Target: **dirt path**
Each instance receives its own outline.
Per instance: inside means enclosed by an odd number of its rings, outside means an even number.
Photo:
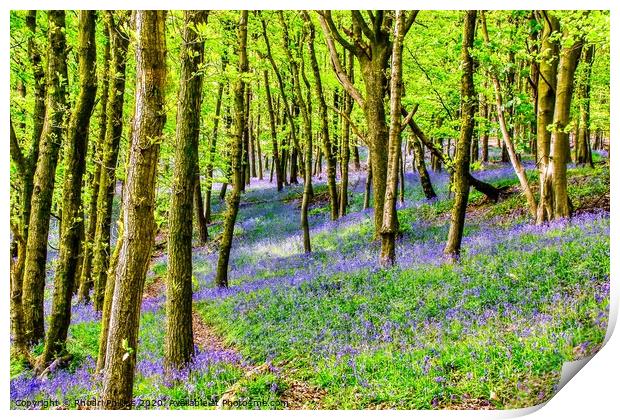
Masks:
[[[283,406],[289,409],[301,409],[318,408],[326,394],[325,390],[313,386],[307,383],[290,377],[291,372],[284,371],[280,373],[287,387],[280,396]],[[232,346],[226,343],[222,336],[206,323],[194,308],[192,312],[193,336],[194,342],[201,351],[224,351],[237,350]],[[240,381],[232,385],[227,391],[222,394],[217,407],[222,408],[222,400],[234,400],[243,387],[243,383],[258,375],[269,372],[272,368],[270,364],[264,363],[260,365],[244,364],[239,366],[245,372]],[[160,277],[148,285],[143,292],[143,299],[159,297],[165,290],[165,284],[164,279]]]

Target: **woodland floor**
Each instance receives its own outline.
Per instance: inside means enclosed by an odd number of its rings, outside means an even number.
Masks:
[[[606,334],[609,300],[609,167],[605,156],[595,154],[596,168],[569,168],[569,193],[576,212],[574,219],[535,227],[529,219],[511,166],[494,161],[477,170],[475,176],[507,189],[499,204],[491,203],[476,191],[471,191],[460,265],[453,265],[442,257],[451,206],[445,172],[430,174],[439,198],[426,201],[410,166],[406,177],[406,196],[398,211],[402,233],[397,245],[397,266],[388,270],[376,268],[380,244],[372,239],[372,210],[362,210],[364,180],[361,173],[352,173],[349,215],[330,222],[324,180],[314,179],[316,198],[310,210],[313,254],[304,256],[299,225],[299,202],[302,186],[291,186],[278,193],[270,182],[254,180],[242,199],[231,256],[230,287],[224,291],[213,287],[214,265],[217,258],[216,240],[221,221],[216,218],[210,229],[211,243],[194,249],[194,339],[197,349],[193,365],[169,383],[163,379],[163,350],[166,254],[153,258],[143,299],[135,390],[136,408],[168,408],[182,400],[198,399],[197,408],[455,408],[490,409],[523,407],[542,403],[553,395],[563,362],[596,353]],[[60,369],[43,378],[36,378],[17,361],[11,360],[11,407],[19,399],[58,399],[63,408],[81,408],[86,400],[98,397],[101,382],[94,370],[99,331],[99,317],[89,305],[74,304],[68,349],[75,356],[67,369]],[[50,248],[48,282],[52,279],[55,254]],[[535,186],[538,175],[529,170],[530,182]],[[214,193],[214,209],[216,213],[221,205]],[[47,288],[48,314],[52,285]]]

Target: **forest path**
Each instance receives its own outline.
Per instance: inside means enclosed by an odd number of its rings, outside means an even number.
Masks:
[[[241,363],[237,366],[243,370],[243,376],[221,395],[217,405],[218,409],[224,409],[225,401],[229,403],[239,399],[238,394],[243,392],[244,385],[258,376],[275,371],[286,386],[280,397],[282,407],[290,409],[307,409],[320,407],[322,398],[326,396],[326,391],[293,377],[294,371],[283,366],[275,368],[268,361],[261,364]],[[202,351],[215,352],[233,351],[240,354],[240,350],[226,342],[223,336],[207,323],[194,307],[192,313],[193,337],[194,344]],[[161,297],[165,292],[165,277],[159,277],[147,285],[143,293],[143,299]]]

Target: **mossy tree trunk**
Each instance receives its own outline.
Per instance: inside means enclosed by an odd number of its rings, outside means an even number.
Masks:
[[[48,41],[46,115],[45,122],[42,129],[39,155],[33,180],[33,188],[27,238],[22,300],[23,304],[26,336],[29,343],[34,343],[44,338],[44,315],[43,304],[46,272],[47,246],[52,198],[55,181],[55,175],[60,146],[64,135],[64,130],[67,101],[67,52],[65,30],[65,11],[48,11]]]
[[[242,170],[242,159],[243,133],[245,126],[245,93],[246,83],[243,79],[248,70],[247,45],[247,35],[248,11],[240,11],[240,17],[238,29],[239,55],[238,79],[235,84],[234,93],[234,135],[231,147],[232,190],[227,199],[227,212],[225,218],[215,279],[217,287],[228,287],[228,265],[235,224],[240,202],[241,187],[244,182]]]
[[[136,50],[136,89],[135,112],[125,190],[123,197],[123,218],[124,230],[115,279],[115,285],[111,308],[102,397],[103,401],[127,402],[131,401],[135,370],[140,312],[144,284],[154,242],[155,226],[154,214],[156,173],[163,127],[166,119],[165,110],[166,54],[165,29],[165,11],[137,11],[135,15]]]
[[[204,55],[204,43],[196,29],[207,23],[208,11],[184,11],[183,44],[181,50],[180,88],[178,95],[178,103],[174,169],[169,216],[169,232],[168,247],[169,263],[166,284],[166,312],[165,363],[167,368],[181,368],[189,363],[194,353],[192,319],[192,224],[186,221],[192,217],[192,206],[198,171],[198,148],[203,77],[199,71]]]
[[[92,267],[93,245],[97,223],[97,200],[99,189],[99,184],[102,165],[101,164],[101,145],[105,142],[107,113],[107,106],[109,89],[108,76],[109,78],[110,55],[109,28],[106,23],[104,33],[107,40],[104,47],[103,62],[104,66],[101,75],[100,111],[98,124],[99,130],[97,141],[92,143],[91,150],[92,161],[94,165],[94,169],[88,182],[90,186],[90,197],[88,207],[88,225],[85,235],[85,242],[83,248],[84,255],[80,278],[80,283],[78,293],[78,299],[83,302],[90,300],[90,292],[93,287]]]
[[[88,144],[90,117],[94,106],[97,89],[95,32],[96,18],[95,11],[78,11],[78,54],[80,91],[69,124],[67,143],[64,148],[64,163],[65,173],[62,200],[63,219],[60,239],[59,256],[55,274],[51,316],[45,342],[45,347],[40,359],[42,368],[57,356],[64,352],[71,314],[71,300],[78,275],[77,269],[80,244],[80,234],[79,227],[82,223],[81,200],[82,181],[85,170]]]
[[[461,59],[462,72],[461,83],[461,109],[462,109],[460,134],[456,149],[452,179],[452,183],[454,191],[454,202],[451,214],[451,220],[448,238],[444,253],[453,259],[457,259],[460,253],[465,218],[465,214],[468,201],[470,183],[469,182],[470,144],[475,124],[474,117],[477,99],[475,93],[473,75],[473,59],[470,51],[473,46],[475,32],[477,11],[470,10],[465,13]]]
[[[93,301],[95,309],[99,311],[102,309],[106,285],[110,246],[110,232],[112,216],[112,208],[115,191],[115,174],[123,125],[123,112],[125,88],[126,63],[129,40],[127,28],[130,13],[123,11],[106,11],[104,17],[109,27],[109,31],[111,54],[111,60],[109,80],[110,88],[107,107],[106,136],[102,148],[101,170],[97,198],[97,216],[95,234],[93,242],[93,269],[92,276],[94,284]]]

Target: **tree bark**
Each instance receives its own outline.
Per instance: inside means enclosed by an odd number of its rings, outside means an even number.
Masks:
[[[341,186],[339,202],[339,216],[342,217],[346,215],[348,203],[348,193],[349,171],[350,154],[351,144],[350,140],[351,130],[349,118],[343,118],[342,150],[341,161],[342,159],[341,170]],[[349,95],[345,94],[344,97],[344,112],[347,117],[350,117],[353,106],[353,100]],[[354,84],[354,56],[350,52],[348,55],[348,68],[347,72],[350,79]],[[359,156],[357,156],[357,161],[356,170],[359,170]]]
[[[278,146],[275,116],[270,89],[267,68],[263,72],[268,112],[270,120],[270,127],[272,142],[272,147],[273,163],[271,171],[273,173],[275,168],[277,191],[281,191],[283,187],[283,178],[281,170],[281,165]]]
[[[331,220],[335,220],[339,217],[338,194],[336,183],[336,159],[333,151],[333,147],[329,135],[329,124],[328,120],[327,109],[318,62],[315,54],[314,44],[308,44],[310,61],[315,82],[315,92],[318,102],[319,117],[321,125],[321,135],[323,150],[323,154],[325,158],[327,167],[327,184],[330,197],[330,212]],[[310,20],[309,25],[313,26]],[[312,27],[312,31],[315,29]]]
[[[557,82],[550,150],[550,161],[545,176],[545,186],[551,185],[551,199],[553,211],[552,218],[557,219],[571,216],[571,212],[567,190],[567,184],[566,165],[570,154],[569,143],[569,133],[564,129],[570,123],[570,109],[573,90],[574,75],[583,45],[583,38],[577,38],[572,45],[564,45],[561,51],[558,66]],[[568,32],[564,30],[564,39],[568,38]]]
[[[421,185],[426,198],[431,199],[437,196],[432,185],[425,163],[424,158],[424,153],[420,139],[414,134],[413,138],[411,140],[413,150],[414,158],[414,163],[419,176]]]
[[[528,182],[525,170],[518,157],[510,134],[508,131],[504,113],[504,106],[502,101],[501,88],[498,77],[492,70],[490,75],[494,86],[497,114],[503,139],[503,144],[506,146],[511,163],[519,180],[522,191],[526,198],[531,216],[536,220],[537,208],[536,201]],[[483,11],[481,14],[482,30],[486,44],[490,45],[489,35],[488,34],[485,15]]]
[[[47,364],[64,352],[71,314],[71,300],[76,280],[78,276],[77,267],[80,243],[80,232],[79,227],[82,223],[81,207],[82,203],[81,196],[82,180],[86,165],[86,155],[88,148],[89,125],[97,90],[95,33],[96,17],[95,11],[78,11],[78,54],[80,91],[70,120],[64,158],[65,174],[62,199],[63,220],[60,238],[59,257],[55,275],[51,314],[43,352],[40,361],[40,370],[46,368]]]
[[[206,181],[205,204],[204,203],[205,211],[205,219],[206,223],[211,223],[212,219],[211,212],[211,199],[213,184],[213,169],[217,143],[219,122],[221,115],[221,107],[224,85],[221,81],[218,85],[218,90],[216,104],[215,117],[210,146],[206,171]],[[225,69],[225,63],[224,65],[224,71]]]
[[[105,141],[102,146],[102,166],[99,183],[99,189],[97,199],[97,216],[94,241],[93,242],[93,271],[92,276],[94,284],[93,300],[94,308],[99,311],[102,309],[106,284],[110,244],[110,231],[112,216],[112,206],[115,193],[115,173],[117,164],[120,141],[123,127],[123,115],[127,53],[129,42],[127,28],[129,15],[124,12],[114,12],[106,11],[105,16],[109,29],[111,56],[111,60],[109,81],[111,90],[108,100],[107,109],[106,134]]]
[[[539,73],[537,103],[537,164],[539,172],[539,185],[540,195],[537,213],[537,225],[551,219],[553,214],[552,196],[550,178],[546,179],[550,161],[549,157],[551,133],[548,127],[552,124],[554,111],[557,80],[557,70],[559,50],[559,41],[556,36],[560,29],[558,19],[547,11],[538,11],[538,19],[543,26],[541,50],[541,59],[539,65]]]
[[[35,343],[44,337],[44,313],[43,304],[46,272],[47,246],[51,208],[59,150],[64,134],[65,117],[67,102],[67,53],[65,31],[65,11],[48,11],[48,42],[46,116],[41,135],[40,151],[34,176],[25,259],[22,300],[23,304],[26,338],[29,343]]]
[[[238,78],[235,84],[234,93],[234,137],[231,147],[232,185],[232,191],[227,200],[227,212],[224,224],[216,273],[215,282],[218,287],[228,287],[228,265],[236,218],[239,207],[241,188],[244,181],[242,175],[242,157],[243,133],[246,122],[244,117],[245,113],[244,95],[246,84],[243,78],[248,70],[247,45],[247,34],[248,12],[245,10],[240,12],[240,17],[238,30],[239,56]]]
[[[109,39],[109,27],[105,24],[104,33],[107,41],[104,47],[103,62],[104,66],[100,77],[102,86],[100,98],[100,112],[98,120],[99,130],[97,141],[92,144],[91,151],[92,161],[94,165],[94,171],[90,176],[89,182],[90,188],[90,196],[88,208],[88,226],[85,235],[85,240],[83,248],[83,262],[80,277],[78,295],[78,299],[83,302],[89,301],[90,297],[90,292],[93,287],[92,266],[94,239],[96,230],[97,212],[97,202],[101,169],[102,152],[101,148],[105,141],[107,124],[107,106],[109,90],[110,44]]]
[[[401,118],[402,76],[402,53],[404,37],[406,33],[405,24],[405,12],[398,10],[396,14],[395,32],[392,51],[392,56],[390,86],[390,123],[388,151],[389,155],[387,181],[383,211],[383,222],[381,230],[381,246],[380,264],[385,267],[392,266],[395,262],[395,240],[398,228],[398,222],[396,208],[396,203],[401,155]]]
[[[461,90],[461,100],[462,118],[460,135],[455,154],[454,171],[452,176],[455,196],[451,216],[451,220],[448,238],[444,253],[454,260],[460,255],[461,244],[469,192],[469,184],[470,144],[475,125],[474,116],[476,104],[476,100],[473,77],[473,61],[470,50],[473,46],[475,34],[476,18],[477,12],[473,10],[468,10],[465,15],[461,61],[462,65]]]
[[[590,44],[584,51],[582,64],[583,68],[583,77],[578,86],[579,108],[579,122],[576,143],[576,162],[583,165],[588,164],[593,165],[590,143],[590,92],[592,67],[594,60],[594,45]]]
[[[165,11],[137,11],[135,16],[136,48],[136,94],[135,117],[123,206],[124,231],[115,278],[115,289],[112,301],[102,398],[106,403],[110,401],[130,405],[114,408],[130,408],[136,359],[140,309],[145,278],[154,241],[155,227],[154,214],[156,173],[163,127],[165,122],[164,99],[166,76]]]
[[[192,224],[186,221],[192,217],[192,207],[198,172],[198,148],[203,77],[199,70],[202,64],[204,55],[204,42],[198,33],[196,28],[207,23],[208,11],[184,11],[183,44],[181,50],[180,88],[178,95],[177,121],[174,171],[169,216],[169,232],[168,247],[169,263],[166,284],[166,311],[165,364],[168,369],[185,367],[189,362],[194,353],[192,319]]]

